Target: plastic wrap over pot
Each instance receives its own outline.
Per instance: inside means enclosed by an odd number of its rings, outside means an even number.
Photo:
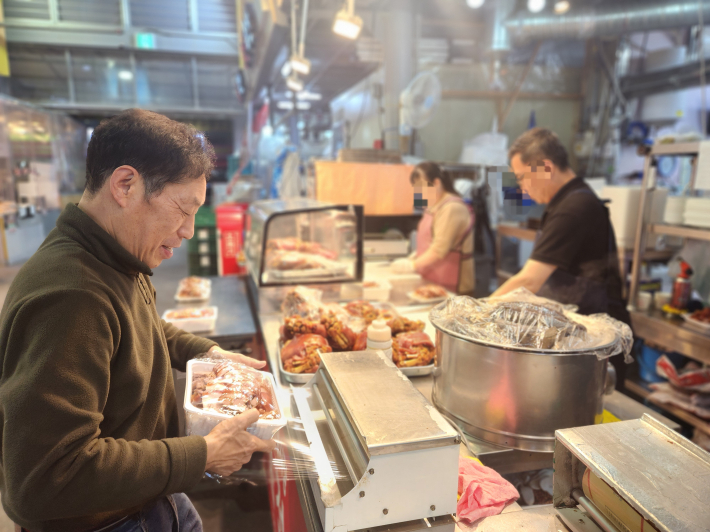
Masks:
[[[633,341],[632,331],[629,326],[604,314],[585,316],[575,313],[576,308],[562,305],[554,301],[536,296],[526,289],[522,288],[498,298],[477,299],[467,296],[453,297],[435,307],[430,314],[431,323],[438,328],[473,341],[497,347],[519,349],[547,353],[566,352],[578,352],[582,354],[593,354],[602,359],[623,353],[627,362],[632,360],[630,353]]]

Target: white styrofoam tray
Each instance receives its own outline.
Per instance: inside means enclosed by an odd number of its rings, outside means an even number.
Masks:
[[[207,412],[191,404],[193,376],[194,372],[209,372],[216,363],[198,360],[191,360],[187,362],[186,388],[184,402],[186,434],[205,436],[220,422],[234,417],[226,414]],[[274,401],[281,418],[272,420],[259,419],[247,428],[248,432],[261,439],[270,440],[282,428],[288,423],[283,416],[277,385],[271,373],[259,371],[268,381],[271,385]]]
[[[195,297],[189,297],[179,296],[182,282],[182,280],[179,284],[175,296],[175,300],[179,302],[194,302],[208,300],[211,295],[211,279],[203,279],[205,289],[204,290],[201,296]]]
[[[184,309],[169,309],[165,311],[162,317],[164,320],[187,332],[195,333],[196,332],[207,332],[212,331],[215,327],[217,318],[218,309],[215,305],[211,307],[205,307],[213,310],[213,314],[211,317],[199,318],[175,319],[168,319],[167,316],[169,312]]]
[[[451,297],[449,294],[438,297],[432,298],[425,298],[418,295],[413,291],[407,293],[408,298],[412,301],[419,304],[434,304],[442,302]]]
[[[687,324],[696,328],[707,334],[710,333],[710,323],[706,323],[692,318],[691,313],[683,314],[683,318]]]
[[[282,346],[280,341],[277,351],[277,354],[279,362],[279,369],[284,380],[290,383],[295,384],[304,384],[310,381],[313,377],[315,373],[297,373],[289,372],[285,370],[283,362],[281,358],[281,350]]]
[[[397,367],[404,375],[409,377],[422,376],[430,375],[433,371],[435,366],[432,362],[430,365],[424,366]]]

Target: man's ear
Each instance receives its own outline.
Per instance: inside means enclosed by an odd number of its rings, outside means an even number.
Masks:
[[[130,201],[138,194],[143,192],[138,190],[140,187],[141,177],[136,169],[127,165],[116,168],[109,178],[109,186],[111,195],[118,205],[124,208],[128,206]]]
[[[552,161],[548,159],[544,159],[543,161],[544,165],[544,172],[547,173],[552,173],[556,168],[556,167]]]

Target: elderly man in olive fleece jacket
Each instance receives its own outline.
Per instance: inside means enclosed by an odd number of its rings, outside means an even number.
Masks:
[[[87,152],[87,187],[80,204],[68,206],[39,250],[19,272],[8,293],[0,318],[0,489],[5,510],[14,521],[29,531],[114,531],[171,530],[179,520],[180,530],[201,531],[201,522],[189,500],[181,492],[196,484],[206,470],[227,475],[240,468],[255,451],[272,451],[274,444],[251,436],[245,429],[259,417],[255,409],[220,424],[207,436],[177,437],[177,410],[171,367],[183,370],[189,358],[217,348],[214,343],[185,332],[161,320],[156,311],[154,289],[150,281],[151,269],[172,256],[172,249],[193,234],[195,213],[205,199],[206,179],[212,168],[213,150],[203,136],[190,127],[146,111],[128,110],[102,123],[95,131]],[[225,354],[255,368],[264,364],[239,355]]]

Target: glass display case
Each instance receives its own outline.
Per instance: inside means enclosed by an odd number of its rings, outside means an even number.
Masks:
[[[257,287],[351,282],[362,281],[363,273],[363,210],[361,205],[337,205],[304,198],[300,199],[258,201],[250,205],[246,254],[250,274]]]

